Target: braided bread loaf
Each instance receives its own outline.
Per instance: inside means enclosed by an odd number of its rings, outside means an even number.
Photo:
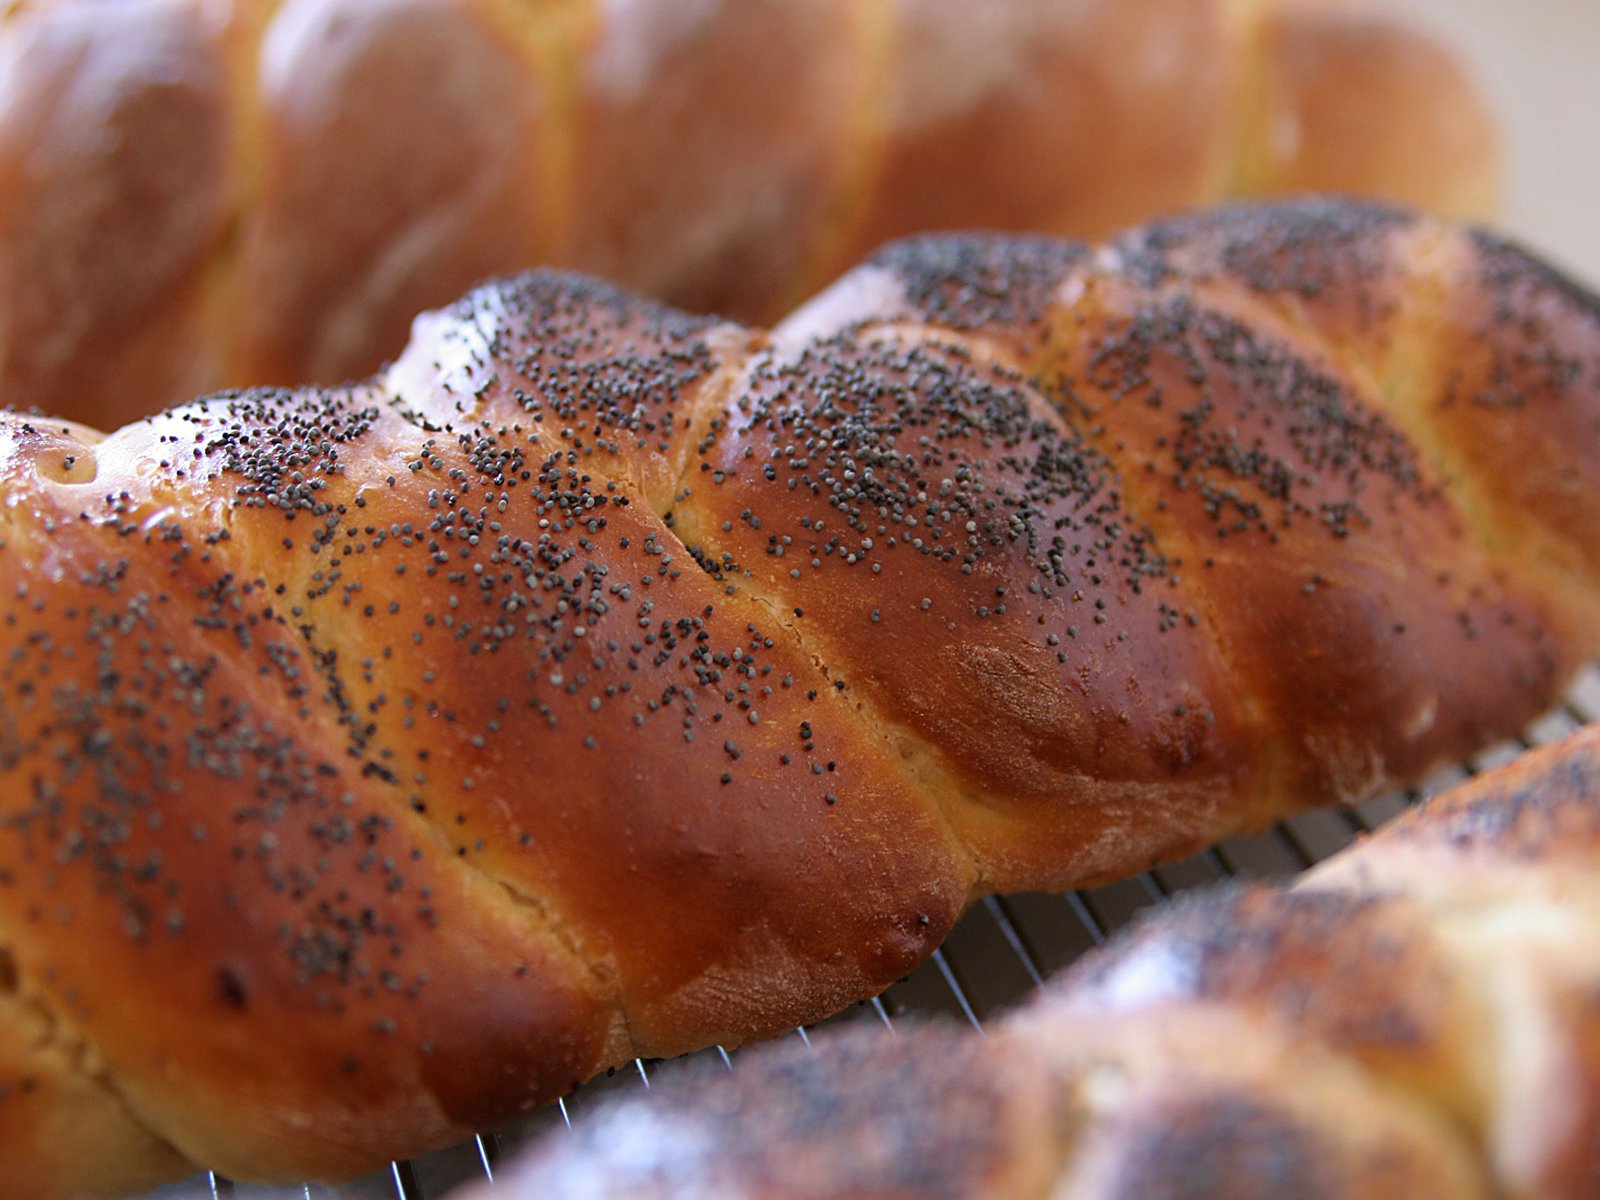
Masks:
[[[1600,726],[1591,728],[1441,795],[1287,887],[1235,885],[1172,904],[1070,969],[1029,1005],[989,1028],[987,1039],[951,1026],[900,1026],[893,1038],[867,1027],[746,1054],[728,1074],[658,1086],[650,1096],[611,1106],[545,1142],[514,1168],[497,1172],[496,1197],[559,1200],[703,1196],[785,1198],[1096,1200],[1123,1198],[1373,1200],[1419,1197],[1586,1200],[1600,1192],[1600,894],[1593,871],[1600,848]]]
[[[364,376],[401,349],[413,314],[451,300],[486,276],[540,264],[577,266],[692,310],[772,319],[884,239],[925,228],[999,227],[1098,236],[1118,225],[1229,196],[1311,189],[1373,194],[1453,215],[1487,217],[1498,177],[1493,132],[1476,92],[1446,52],[1374,10],[1317,0],[655,0],[12,0],[0,8],[0,403],[112,426],[221,385],[327,383]]]
[[[893,246],[768,335],[664,310],[587,279],[543,272],[494,285],[418,322],[410,347],[385,375],[341,391],[225,393],[104,435],[63,422],[0,414],[0,928],[10,1040],[0,1074],[0,1152],[50,1195],[129,1185],[192,1161],[244,1178],[342,1175],[494,1123],[617,1062],[778,1031],[879,991],[929,953],[970,899],[987,891],[1068,887],[1125,873],[1308,804],[1359,799],[1523,726],[1600,643],[1600,304],[1506,244],[1385,208],[1311,203],[1226,212],[1142,230],[1103,250],[1041,239],[937,238]],[[70,1118],[105,1126],[94,1155],[38,1132]]]

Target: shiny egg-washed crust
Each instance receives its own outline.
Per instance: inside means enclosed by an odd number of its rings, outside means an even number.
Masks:
[[[884,240],[923,229],[1032,229],[1081,237],[1230,197],[1327,191],[1389,199],[1457,218],[1492,216],[1499,175],[1495,131],[1475,86],[1449,52],[1374,5],[1331,0],[785,0],[122,0],[12,0],[0,5],[0,404],[110,427],[220,386],[341,382],[367,375],[403,348],[409,319],[493,275],[545,264],[583,269],[681,307],[759,321],[774,319]]]
[[[1589,728],[1437,796],[1288,885],[1231,884],[1155,909],[1110,944],[1079,960],[1025,1007],[990,1025],[986,1039],[949,1024],[815,1033],[809,1043],[759,1048],[700,1078],[657,1076],[650,1094],[613,1103],[496,1171],[496,1190],[457,1192],[456,1200],[607,1197],[623,1200],[709,1195],[735,1200],[972,1200],[999,1195],[1018,1200],[1393,1200],[1421,1196],[1515,1200],[1583,1200],[1600,1188],[1600,946],[1600,728]]]
[[[345,390],[226,392],[104,435],[56,420],[0,416],[0,937],[7,1004],[29,1023],[32,1059],[0,1044],[0,1127],[47,1194],[127,1188],[183,1159],[242,1178],[340,1177],[505,1120],[617,1062],[774,1033],[873,994],[914,968],[981,893],[1083,884],[1127,873],[1308,804],[1356,800],[1511,733],[1546,707],[1600,642],[1593,506],[1600,420],[1600,304],[1528,259],[1482,236],[1379,208],[1305,202],[1158,227],[1100,249],[1032,238],[932,238],[891,247],[770,334],[674,312],[583,277],[543,272],[495,284],[417,322],[411,345],[386,374]],[[130,1149],[84,1152],[59,1176],[24,1143],[77,1095]],[[1515,472],[1492,460],[1482,436],[1516,446]]]

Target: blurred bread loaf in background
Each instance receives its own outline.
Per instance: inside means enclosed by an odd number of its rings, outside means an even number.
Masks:
[[[1324,0],[662,0],[17,0],[0,6],[0,403],[111,425],[215,387],[357,378],[400,349],[414,314],[447,301],[481,278],[540,263],[578,267],[689,309],[762,321],[784,311],[882,240],[920,229],[986,227],[1099,237],[1115,227],[1230,197],[1313,190],[1375,195],[1454,217],[1484,217],[1494,209],[1499,169],[1493,123],[1469,76],[1442,45],[1396,21],[1389,6]]]
[[[1600,154],[1595,154],[1594,115],[1600,107],[1600,76],[1593,68],[1594,48],[1600,45],[1600,7],[1591,0],[1534,0],[1513,6],[1498,0],[1388,0],[1389,11],[1449,48],[1481,88],[1501,134],[1504,186],[1495,226],[1550,258],[1591,286],[1600,283],[1600,223],[1593,218],[1600,195]]]

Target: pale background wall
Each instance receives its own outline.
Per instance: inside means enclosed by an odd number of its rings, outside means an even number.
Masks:
[[[1485,88],[1502,126],[1508,158],[1510,189],[1501,226],[1541,250],[1592,287],[1600,287],[1600,0],[1387,0],[1395,9],[1454,44]]]

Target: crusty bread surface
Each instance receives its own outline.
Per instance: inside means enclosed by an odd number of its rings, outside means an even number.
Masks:
[[[1201,1200],[1399,1200],[1410,1197],[1582,1200],[1600,1185],[1600,904],[1593,873],[1600,836],[1600,729],[1592,726],[1439,795],[1291,884],[1233,883],[1159,907],[1108,945],[1088,953],[1026,1005],[976,1031],[949,1024],[897,1022],[893,1035],[869,1022],[747,1051],[726,1071],[657,1076],[650,1092],[602,1107],[497,1169],[495,1189],[463,1188],[458,1199],[717,1196],[733,1200],[979,1200],[1130,1200],[1133,1196]]]
[[[223,393],[104,434],[59,420],[0,414],[0,933],[7,1007],[30,1032],[0,1045],[0,1136],[22,1138],[80,1100],[121,1133],[70,1163],[111,1192],[186,1160],[244,1179],[346,1176],[514,1116],[614,1063],[774,1033],[880,991],[928,955],[967,904],[988,891],[1070,887],[1129,873],[1310,804],[1356,801],[1522,728],[1600,646],[1600,304],[1548,268],[1483,234],[1371,205],[1308,202],[1228,211],[1146,228],[1099,248],[1035,238],[935,237],[888,248],[769,333],[675,312],[585,277],[545,272],[502,281],[418,321],[409,348],[387,372],[346,389]],[[96,1189],[40,1161],[43,1193]]]

